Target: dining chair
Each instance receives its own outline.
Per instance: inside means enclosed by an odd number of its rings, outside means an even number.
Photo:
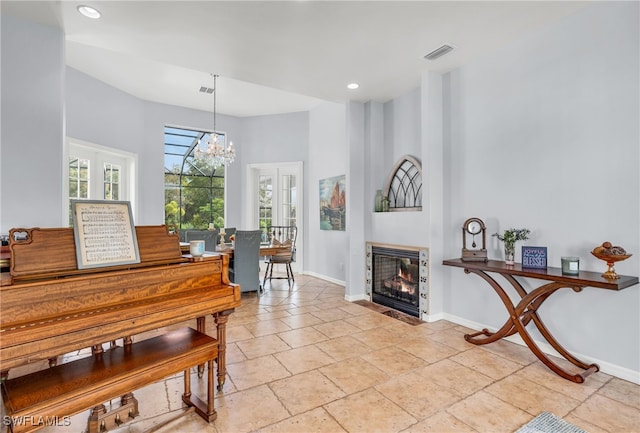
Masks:
[[[295,260],[297,232],[297,228],[294,224],[289,226],[271,226],[267,228],[267,233],[271,246],[285,246],[289,248],[284,248],[275,255],[267,256],[265,262],[267,266],[265,272],[263,283],[263,288],[265,287],[267,279],[271,282],[272,279],[287,279],[290,288],[295,281],[291,265]],[[273,276],[273,269],[274,265],[285,265],[286,276]]]
[[[193,240],[205,240],[205,251],[211,252],[216,251],[217,239],[219,238],[217,230],[205,230],[189,229],[185,229],[180,231],[180,240],[183,242],[189,242]]]
[[[233,257],[233,263],[229,270],[229,274],[231,281],[240,285],[241,292],[248,292],[255,291],[259,293],[261,289],[260,285],[259,264],[260,259],[259,254],[261,234],[261,230],[234,230],[235,236],[235,243]]]

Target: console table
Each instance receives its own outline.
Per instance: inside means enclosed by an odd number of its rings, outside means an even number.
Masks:
[[[622,276],[618,279],[604,279],[599,272],[580,271],[577,276],[563,275],[561,268],[534,269],[522,268],[521,264],[509,265],[502,261],[470,262],[459,259],[443,260],[443,265],[463,268],[465,273],[472,273],[481,277],[495,290],[509,313],[509,318],[497,332],[491,332],[487,329],[464,336],[465,340],[477,345],[487,344],[508,336],[518,333],[533,353],[549,368],[563,378],[578,383],[583,383],[586,377],[599,370],[598,364],[588,364],[579,360],[572,355],[554,338],[537,313],[538,308],[554,293],[561,288],[569,288],[579,293],[585,286],[616,291],[638,284],[638,277]],[[584,371],[574,375],[562,368],[541,351],[525,327],[532,321],[548,343],[567,360]],[[498,274],[511,284],[521,299],[515,306],[501,285],[488,273]],[[516,280],[516,276],[548,281],[529,292]]]

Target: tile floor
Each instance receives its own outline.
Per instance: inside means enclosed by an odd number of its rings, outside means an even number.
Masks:
[[[185,414],[181,403],[182,377],[178,375],[136,391],[142,415],[118,429],[116,433],[169,432],[305,432],[406,432],[513,432],[543,411],[548,411],[592,433],[640,432],[640,386],[600,373],[590,376],[584,384],[574,384],[553,374],[524,347],[504,341],[481,347],[467,343],[462,337],[469,329],[444,321],[413,326],[344,300],[344,288],[313,277],[299,275],[294,288],[289,292],[285,281],[274,281],[273,287],[260,297],[253,293],[243,295],[243,305],[232,315],[228,325],[227,380],[223,391],[216,395],[217,420],[209,425],[192,412]],[[71,427],[44,428],[41,433],[82,432],[86,425],[87,412],[72,417]],[[204,389],[194,374],[191,385],[197,395]]]

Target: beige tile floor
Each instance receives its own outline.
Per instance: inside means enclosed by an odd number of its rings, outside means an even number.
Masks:
[[[136,391],[142,415],[118,429],[116,433],[169,432],[351,432],[491,432],[513,432],[543,411],[548,411],[592,433],[640,432],[640,386],[602,373],[591,375],[584,384],[572,383],[553,374],[524,347],[503,340],[481,348],[468,343],[462,337],[469,329],[444,321],[413,326],[344,300],[344,288],[313,277],[297,276],[295,286],[289,292],[285,281],[277,281],[261,298],[252,293],[243,295],[243,303],[230,318],[227,335],[227,380],[223,391],[216,395],[217,420],[209,425],[192,412],[185,414],[181,403],[182,377],[178,375]],[[42,429],[42,433],[81,432],[85,429],[87,412],[73,417],[71,427]],[[197,395],[205,388],[194,374],[192,384]]]

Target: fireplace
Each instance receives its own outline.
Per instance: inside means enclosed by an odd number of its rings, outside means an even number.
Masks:
[[[383,305],[416,317],[421,317],[421,313],[426,313],[428,258],[427,249],[399,246],[380,245],[367,243],[367,289],[372,302]]]

